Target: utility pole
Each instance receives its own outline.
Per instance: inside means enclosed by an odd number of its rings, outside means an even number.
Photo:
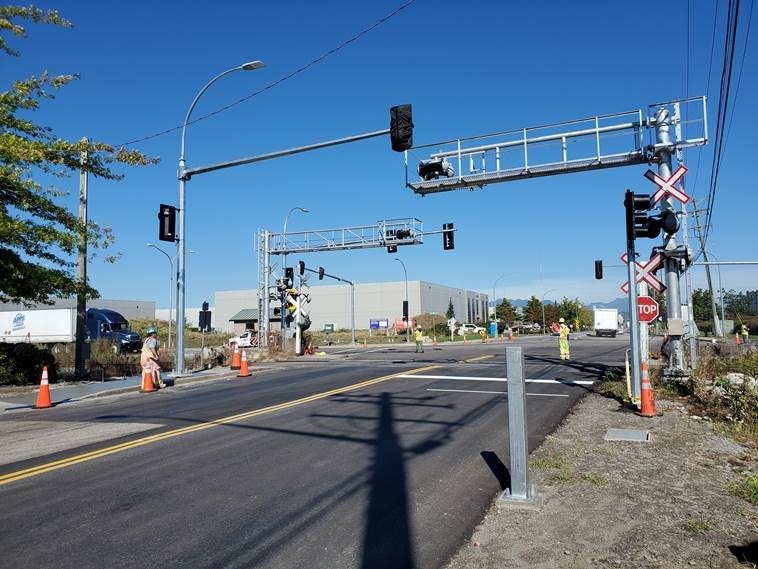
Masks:
[[[82,231],[79,242],[77,278],[78,282],[75,357],[75,375],[76,379],[82,379],[84,374],[84,350],[86,323],[86,295],[87,273],[87,231],[88,215],[87,211],[88,189],[88,176],[87,167],[88,153],[86,149],[80,152],[79,214],[79,219]],[[81,142],[87,145],[89,139],[83,138]]]
[[[714,326],[714,334],[719,337],[723,337],[724,333],[722,328],[723,324],[720,320],[718,316],[713,288],[708,255],[699,216],[700,212],[696,204],[693,204],[693,211],[695,218],[696,224],[695,228],[697,233],[701,248],[706,269],[706,276],[709,290],[711,297],[711,303]]]

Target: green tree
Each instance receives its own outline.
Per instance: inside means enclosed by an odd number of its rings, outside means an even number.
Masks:
[[[693,310],[695,320],[705,321],[712,320],[713,318],[712,304],[710,291],[704,289],[698,288],[693,290],[692,294]]]
[[[557,322],[560,317],[558,305],[554,304],[544,304],[545,314],[545,323],[548,327],[552,322]]]
[[[38,76],[15,81],[8,91],[0,92],[0,301],[49,303],[51,297],[65,297],[77,293],[81,288],[74,273],[79,245],[85,236],[90,249],[104,249],[114,241],[110,230],[91,221],[85,228],[77,216],[55,202],[67,192],[55,187],[44,187],[37,179],[41,176],[68,177],[82,167],[80,160],[83,152],[87,152],[86,170],[93,176],[116,181],[124,176],[111,171],[110,164],[144,165],[156,162],[137,151],[129,151],[100,142],[79,141],[71,142],[55,137],[49,127],[37,125],[28,116],[39,108],[41,101],[54,99],[53,92],[79,77],[72,75],[50,76],[45,72]],[[17,21],[24,20],[70,28],[71,24],[53,10],[44,11],[33,7],[0,6],[0,53],[9,56],[19,56],[18,52],[11,48],[3,33],[25,39],[27,30]],[[91,296],[98,295],[95,290],[85,286],[85,291]]]
[[[728,291],[724,291],[723,296],[725,309],[731,317],[738,319],[745,315],[754,314],[752,307],[751,297],[748,293],[736,292],[733,288]]]
[[[588,324],[588,317],[585,311],[582,303],[578,298],[571,300],[565,297],[558,306],[559,315],[565,319],[567,324],[578,324],[581,326]]]
[[[509,326],[516,320],[516,311],[512,304],[508,300],[504,298],[501,303],[496,306],[495,312],[497,319]]]
[[[526,305],[523,309],[524,318],[525,322],[533,323],[537,323],[541,322],[542,316],[542,304],[540,300],[535,296],[531,296]]]
[[[448,307],[446,313],[448,320],[455,317],[455,312],[454,307],[451,299],[450,298]]]

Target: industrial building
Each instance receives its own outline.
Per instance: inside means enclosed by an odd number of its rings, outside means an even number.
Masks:
[[[446,314],[451,301],[457,322],[477,322],[486,318],[488,299],[487,294],[417,280],[407,281],[356,284],[354,305],[355,328],[359,330],[370,329],[371,321],[382,320],[388,322],[389,327],[402,318],[402,305],[406,297],[406,285],[410,316],[435,313],[440,316],[441,321],[447,321]],[[305,307],[311,319],[311,330],[323,330],[325,324],[332,324],[335,330],[352,328],[351,286],[347,284],[329,285],[314,284],[308,287],[311,301]],[[215,330],[237,334],[246,328],[259,329],[258,318],[258,290],[216,291],[212,324]],[[272,321],[272,329],[278,329],[278,324]],[[272,308],[279,302],[272,302]]]

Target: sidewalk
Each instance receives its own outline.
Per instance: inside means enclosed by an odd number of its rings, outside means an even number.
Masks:
[[[722,568],[746,569],[758,563],[758,506],[734,495],[734,486],[744,480],[741,472],[758,472],[758,453],[716,433],[711,422],[688,414],[683,405],[675,401],[657,401],[659,416],[644,418],[622,409],[616,401],[590,393],[530,457],[530,478],[542,500],[533,507],[517,506],[496,500],[481,524],[448,565],[446,569],[559,568]],[[650,442],[605,441],[608,428],[647,430],[651,434]]]
[[[54,405],[72,402],[94,397],[140,391],[142,379],[140,375],[122,378],[104,381],[76,382],[64,382],[50,385],[51,398]],[[33,408],[37,398],[38,386],[26,386],[26,388],[0,388],[0,412],[21,410]],[[217,367],[209,370],[202,370],[186,374],[182,376],[174,376],[167,374],[164,378],[170,389],[172,385],[180,385],[235,376],[238,372],[225,367]]]

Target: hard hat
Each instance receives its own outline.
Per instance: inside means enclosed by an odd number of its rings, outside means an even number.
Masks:
[[[150,335],[151,334],[155,334],[157,333],[156,328],[151,326],[146,330],[146,334]]]
[[[563,323],[565,322],[564,318],[560,317],[562,318],[559,318],[559,323]]]

